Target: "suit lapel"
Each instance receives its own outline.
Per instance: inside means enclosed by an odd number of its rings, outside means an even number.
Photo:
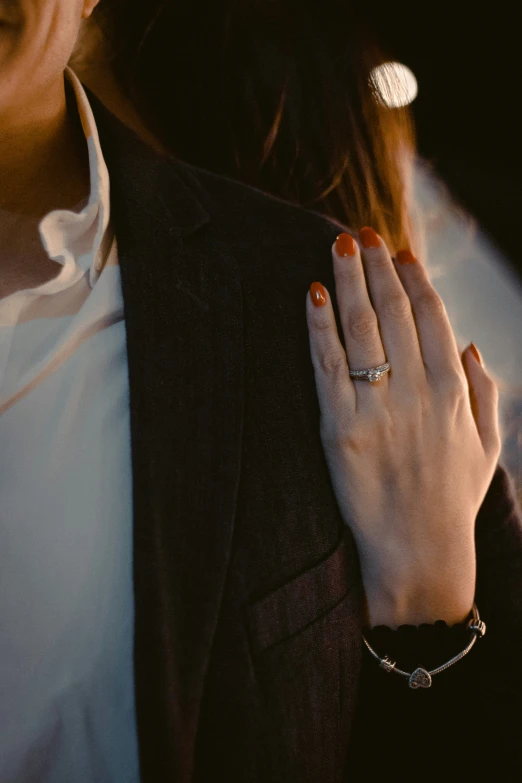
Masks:
[[[130,396],[134,523],[135,682],[142,783],[190,780],[200,702],[229,559],[239,477],[243,408],[242,292],[233,261],[198,252],[197,231],[205,231],[210,220],[196,182],[182,166],[169,165],[137,140],[89,93],[111,179],[111,213],[117,239],[125,315]]]

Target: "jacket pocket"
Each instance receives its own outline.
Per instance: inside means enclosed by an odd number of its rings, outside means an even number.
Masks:
[[[361,654],[359,584],[353,541],[346,532],[334,551],[314,567],[249,606],[249,619],[252,659],[260,704],[259,745],[261,780],[275,783],[342,783],[358,682]]]
[[[355,559],[353,553],[353,542],[350,534],[345,531],[334,551],[318,564],[252,604],[248,607],[248,616],[251,642],[254,655],[298,633],[337,605],[350,591],[356,583]]]

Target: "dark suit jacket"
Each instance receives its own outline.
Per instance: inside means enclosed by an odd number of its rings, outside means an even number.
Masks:
[[[136,701],[142,783],[228,782],[233,783],[326,783],[362,779],[367,765],[376,772],[386,756],[404,761],[402,780],[407,779],[415,744],[427,751],[435,747],[447,762],[451,733],[443,722],[465,703],[467,715],[482,701],[498,705],[516,740],[521,738],[521,723],[507,722],[510,695],[522,693],[516,679],[520,637],[522,546],[521,525],[508,478],[500,466],[479,516],[480,548],[478,601],[491,627],[487,638],[424,693],[411,692],[401,679],[385,674],[363,651],[361,641],[361,583],[356,549],[336,503],[319,437],[319,416],[305,314],[305,299],[310,282],[320,280],[334,293],[330,247],[340,228],[329,220],[222,177],[161,158],[138,141],[90,94],[111,179],[111,208],[118,244],[125,312],[130,392],[134,519],[135,662]],[[508,637],[515,655],[505,653]],[[473,732],[481,729],[472,714]]]

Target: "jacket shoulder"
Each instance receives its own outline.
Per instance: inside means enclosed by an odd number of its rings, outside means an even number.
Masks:
[[[324,246],[325,241],[332,244],[338,234],[347,229],[344,225],[325,215],[298,205],[226,176],[219,174],[179,161],[172,161],[179,176],[183,177],[189,186],[197,189],[198,197],[209,214],[211,220],[219,231],[225,231],[229,240],[244,238],[249,235],[261,240],[263,244],[312,242]]]
[[[289,245],[296,249],[289,256],[301,254],[307,247],[311,253],[332,245],[336,236],[346,228],[340,223],[320,213],[282,199],[222,174],[218,174],[180,160],[153,148],[112,114],[90,90],[86,89],[95,117],[102,146],[112,178],[123,183],[127,197],[134,193],[143,199],[143,191],[151,194],[151,208],[154,197],[170,203],[174,217],[179,211],[187,208],[187,200],[194,200],[193,209],[198,210],[197,201],[208,214],[212,237],[215,242],[223,241],[231,251],[245,246],[245,240],[262,246],[264,250]],[[193,194],[189,199],[187,191],[180,195],[180,185]]]

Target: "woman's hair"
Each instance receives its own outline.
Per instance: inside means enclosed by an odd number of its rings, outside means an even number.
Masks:
[[[348,0],[125,0],[102,0],[97,10],[98,23],[108,41],[113,72],[125,95],[136,107],[144,124],[172,155],[197,166],[236,179],[304,207],[325,214],[350,227],[373,226],[394,250],[411,245],[412,233],[408,209],[408,193],[411,163],[415,145],[413,123],[408,108],[386,109],[370,85],[371,70],[387,59],[375,44],[355,5]]]
[[[377,45],[355,2],[346,0],[101,0],[76,53],[79,63],[84,60],[85,76],[92,72],[91,54],[103,49],[101,80],[107,82],[107,55],[115,81],[115,96],[104,90],[121,107],[121,98],[127,98],[126,120],[150,140],[177,157],[202,168],[222,174],[331,217],[352,229],[371,224],[393,250],[425,243],[423,220],[410,201],[416,136],[409,108],[386,108],[371,86],[371,70],[392,58]],[[448,193],[441,209],[461,213]],[[496,384],[504,391],[518,391],[495,375]],[[511,436],[510,449],[519,450]],[[463,221],[468,224],[469,216],[462,210]]]

